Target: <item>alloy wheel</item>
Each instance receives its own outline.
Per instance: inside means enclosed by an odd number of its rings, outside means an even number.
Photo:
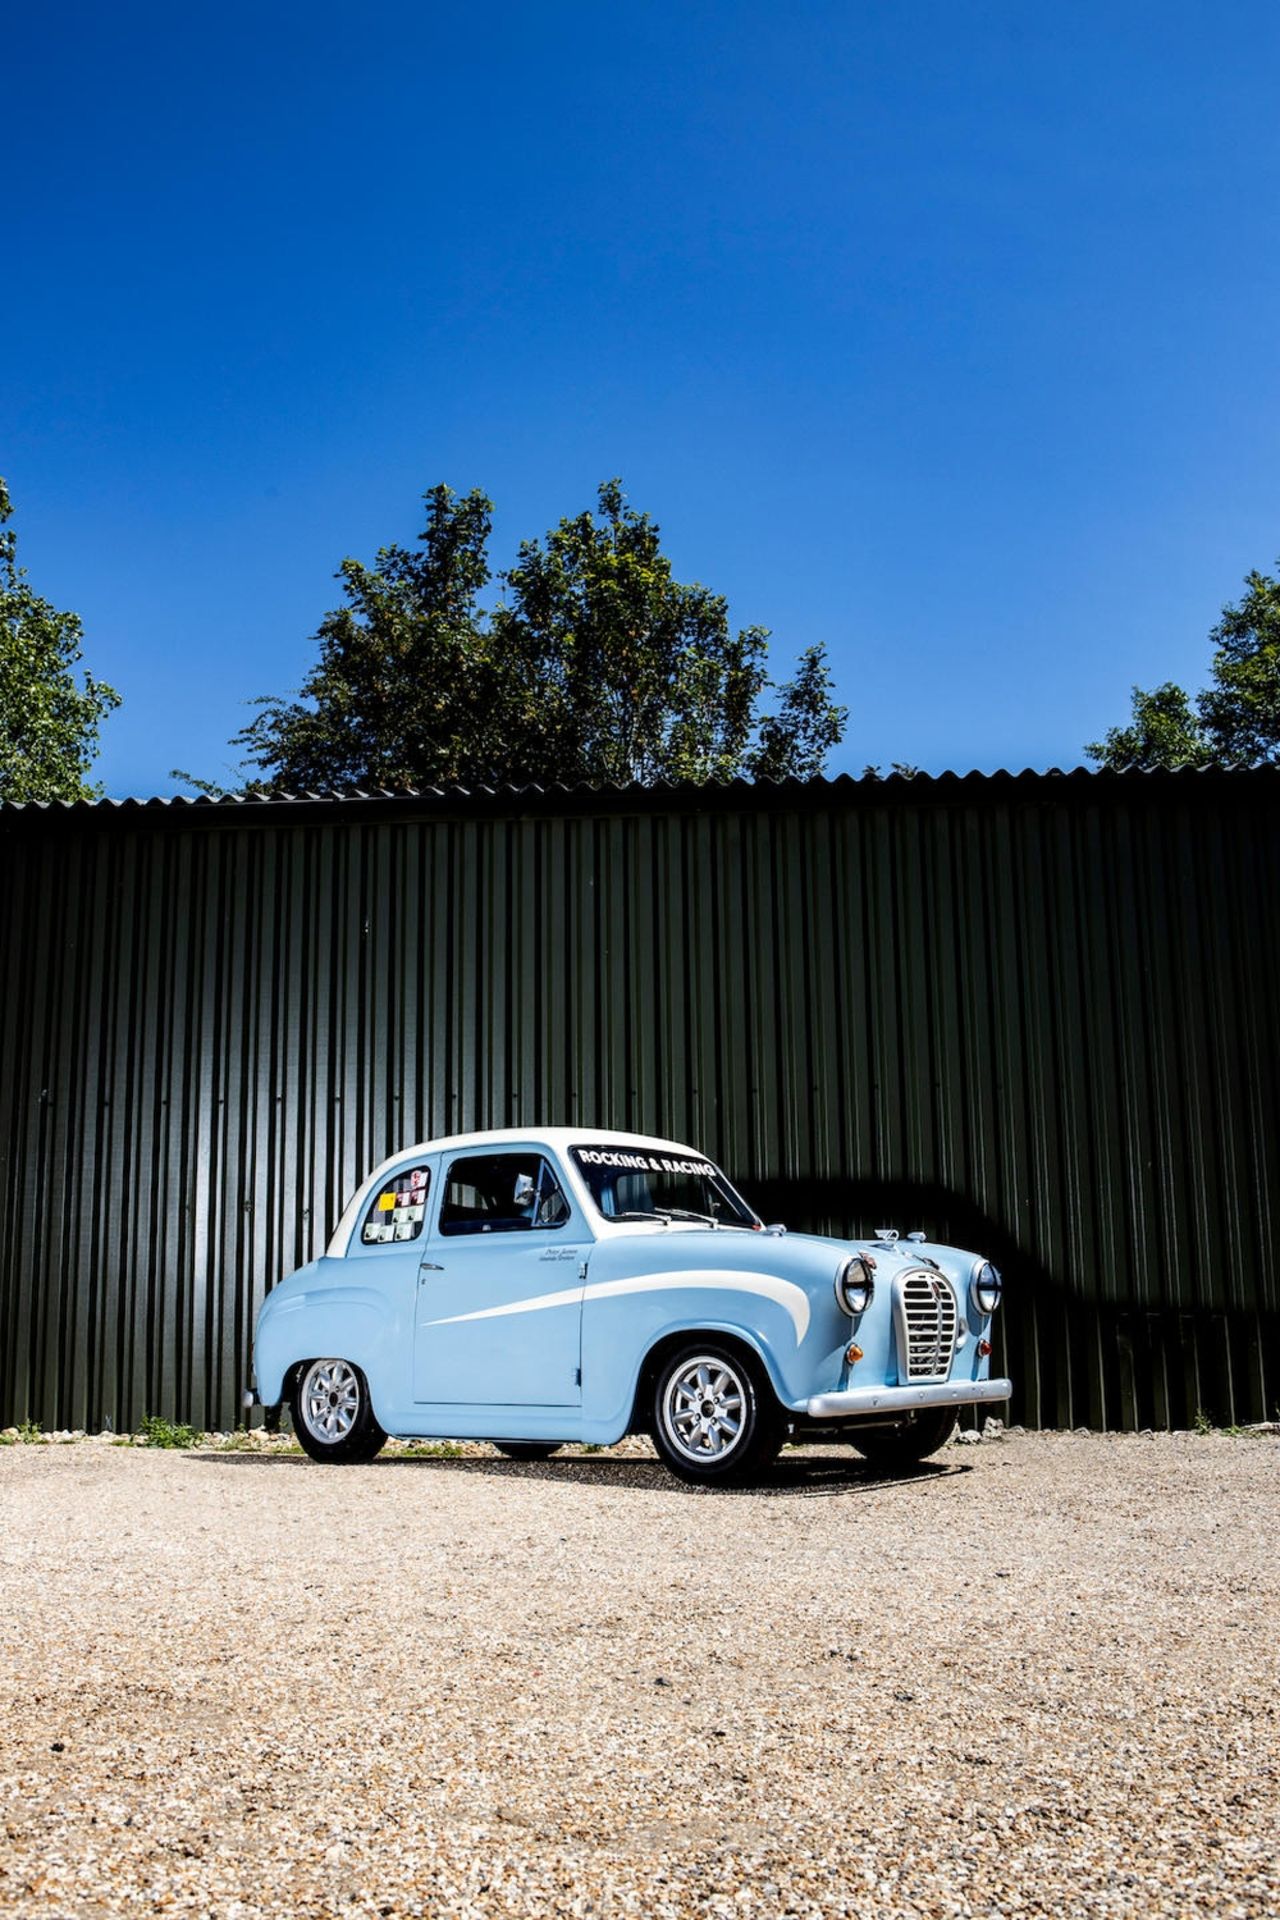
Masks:
[[[356,1424],[360,1411],[361,1391],[359,1379],[352,1367],[343,1359],[327,1359],[314,1362],[306,1374],[300,1398],[302,1416],[315,1439],[323,1444],[334,1445],[348,1438]]]
[[[737,1446],[742,1436],[747,1396],[743,1380],[724,1357],[712,1355],[697,1355],[686,1360],[669,1376],[662,1399],[661,1416],[665,1434],[673,1449],[688,1461],[702,1466],[725,1459]]]

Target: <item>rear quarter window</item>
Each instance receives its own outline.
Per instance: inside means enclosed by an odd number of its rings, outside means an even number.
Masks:
[[[413,1240],[423,1232],[429,1183],[429,1169],[423,1166],[399,1171],[379,1188],[366,1211],[361,1231],[361,1242],[366,1245],[384,1244]]]

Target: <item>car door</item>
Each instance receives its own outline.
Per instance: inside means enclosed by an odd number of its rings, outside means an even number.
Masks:
[[[585,1263],[590,1247],[585,1224],[549,1154],[541,1148],[504,1147],[500,1150],[471,1149],[443,1157],[437,1198],[418,1283],[414,1335],[414,1398],[419,1403],[497,1407],[581,1405],[580,1338]]]
[[[385,1408],[404,1406],[408,1397],[411,1338],[422,1258],[427,1242],[427,1216],[434,1202],[440,1167],[436,1156],[419,1154],[387,1174],[365,1200],[346,1245],[343,1265],[332,1271],[348,1311],[365,1310],[374,1298],[378,1303],[377,1366],[371,1368],[370,1385],[378,1405]]]

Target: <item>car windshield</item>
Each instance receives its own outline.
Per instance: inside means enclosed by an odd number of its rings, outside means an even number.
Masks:
[[[601,1215],[610,1220],[662,1219],[758,1228],[758,1218],[713,1164],[702,1158],[603,1142],[574,1146],[571,1154]]]

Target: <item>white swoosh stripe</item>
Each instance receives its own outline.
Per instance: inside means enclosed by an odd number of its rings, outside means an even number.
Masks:
[[[420,1324],[439,1326],[545,1310],[578,1302],[643,1292],[694,1289],[711,1289],[753,1293],[774,1300],[786,1310],[794,1325],[797,1344],[804,1338],[811,1317],[808,1295],[795,1283],[755,1273],[718,1270],[703,1270],[673,1274],[650,1274],[593,1283]]]
[[[580,1284],[576,1287],[468,1313],[445,1317],[419,1324],[423,1326],[441,1326],[548,1309],[581,1302],[585,1288]]]

